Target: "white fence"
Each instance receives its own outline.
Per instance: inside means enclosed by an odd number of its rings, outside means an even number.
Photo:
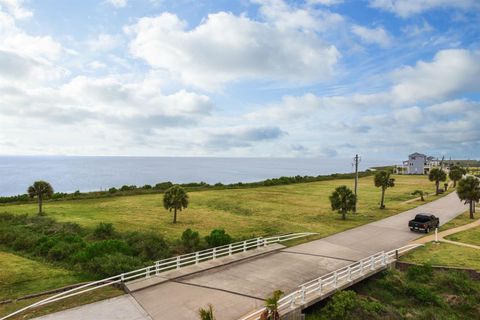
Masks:
[[[385,268],[386,265],[394,261],[401,255],[411,250],[424,245],[420,244],[412,244],[387,252],[380,252],[363,259],[313,280],[307,282],[299,286],[299,289],[281,298],[278,303],[278,309],[281,314],[300,305],[304,304],[308,301],[312,301],[316,299],[329,294],[335,291],[343,285],[351,283],[355,280],[360,278],[369,273],[373,274]],[[253,312],[239,320],[255,320],[259,319],[261,314],[266,308],[262,308]]]
[[[141,278],[148,278],[159,273],[171,270],[179,269],[183,267],[214,259],[231,255],[266,246],[270,244],[279,243],[316,234],[316,233],[307,232],[303,233],[296,233],[278,236],[263,238],[256,238],[230,244],[170,258],[158,261],[156,261],[153,265],[97,281],[91,282],[69,290],[54,295],[18,310],[0,319],[1,320],[7,319],[24,311],[50,303],[68,298],[77,295],[107,286]]]

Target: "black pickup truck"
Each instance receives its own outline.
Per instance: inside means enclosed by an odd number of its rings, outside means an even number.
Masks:
[[[411,231],[424,231],[425,233],[429,233],[431,229],[432,230],[439,227],[439,218],[433,215],[427,214],[417,214],[414,219],[409,221],[408,225]]]

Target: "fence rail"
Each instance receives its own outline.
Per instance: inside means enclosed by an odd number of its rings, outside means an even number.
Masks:
[[[297,290],[281,298],[278,302],[278,309],[280,313],[284,313],[290,309],[295,309],[298,305],[302,305],[307,302],[331,293],[343,285],[351,282],[362,277],[366,274],[384,269],[386,265],[397,260],[399,256],[404,254],[411,250],[424,245],[422,244],[411,244],[397,249],[386,252],[378,252],[368,257],[355,262],[349,265],[302,284]],[[258,320],[266,308],[261,308],[240,319],[241,320]]]
[[[303,233],[295,233],[277,236],[262,238],[262,237],[250,239],[243,241],[195,252],[166,259],[157,261],[152,265],[139,269],[127,272],[104,279],[88,283],[67,291],[62,292],[42,300],[18,310],[0,319],[3,320],[28,310],[47,304],[101,288],[107,286],[141,278],[148,278],[163,272],[182,268],[186,266],[198,264],[202,262],[232,255],[238,253],[267,246],[271,244],[283,242],[316,234],[311,232],[305,232]]]

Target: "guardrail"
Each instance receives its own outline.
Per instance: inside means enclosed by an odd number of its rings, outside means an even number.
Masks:
[[[260,237],[208,249],[157,261],[153,265],[143,268],[124,273],[104,279],[88,283],[67,291],[52,296],[20,309],[0,319],[1,320],[7,319],[24,311],[53,302],[98,289],[107,286],[141,278],[148,278],[159,273],[172,270],[179,269],[186,266],[198,264],[205,261],[212,260],[223,257],[270,245],[270,244],[283,242],[316,234],[317,233],[306,232],[304,233],[295,233],[284,235],[264,238]]]
[[[399,256],[404,254],[409,251],[418,247],[423,246],[423,244],[412,244],[397,249],[386,252],[379,252],[368,257],[360,260],[349,265],[307,282],[299,286],[299,289],[281,298],[278,302],[278,310],[281,314],[290,309],[295,309],[298,305],[302,305],[317,298],[328,295],[336,290],[343,285],[351,282],[362,277],[368,273],[375,273],[385,268],[387,264],[397,260]],[[261,308],[239,319],[242,320],[258,320],[266,308]]]

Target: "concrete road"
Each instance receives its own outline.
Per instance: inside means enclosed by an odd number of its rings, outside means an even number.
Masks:
[[[321,239],[281,250],[267,255],[246,260],[194,274],[184,276],[177,279],[131,293],[131,295],[152,319],[181,320],[196,319],[197,308],[204,307],[210,302],[215,307],[217,320],[237,319],[250,311],[263,305],[262,299],[278,288],[287,293],[296,290],[298,285],[382,250],[390,250],[405,245],[423,235],[419,233],[412,233],[406,223],[418,213],[430,213],[440,217],[441,225],[452,219],[467,209],[454,193],[440,199],[394,216]],[[65,314],[67,311],[50,316],[48,320],[67,319],[84,319]],[[96,319],[119,319],[113,318],[94,318]],[[123,319],[138,319],[125,317]]]

